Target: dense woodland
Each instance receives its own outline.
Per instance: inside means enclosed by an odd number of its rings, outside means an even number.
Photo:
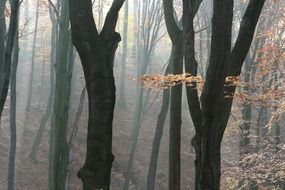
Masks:
[[[285,0],[0,0],[0,190],[199,190],[285,190]]]

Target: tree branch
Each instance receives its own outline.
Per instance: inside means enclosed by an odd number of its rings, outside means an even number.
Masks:
[[[236,76],[240,75],[242,66],[251,45],[257,23],[263,7],[265,0],[250,0],[249,4],[244,15],[242,19],[240,28],[237,40],[231,54],[231,61],[228,70],[227,75],[234,76]]]
[[[177,34],[181,32],[181,30],[178,26],[175,18],[174,15],[175,12],[173,6],[173,0],[163,0],[163,4],[164,12],[165,21],[168,33],[173,42],[178,35]]]
[[[101,36],[102,34],[103,38],[107,40],[112,39],[113,36],[115,32],[116,25],[117,23],[119,10],[120,10],[125,1],[126,0],[114,0],[110,9],[108,13],[107,14],[104,25],[102,29]]]
[[[59,20],[59,13],[56,7],[52,1],[50,0],[48,0],[49,3],[53,9],[54,13],[55,12],[57,20]]]

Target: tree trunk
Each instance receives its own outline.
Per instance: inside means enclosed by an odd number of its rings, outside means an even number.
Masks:
[[[6,27],[5,14],[5,6],[6,2],[7,1],[3,0],[1,1],[0,2],[0,72],[1,82],[2,80],[3,72],[4,60],[5,44]]]
[[[56,52],[57,32],[56,25],[56,21],[54,17],[55,16],[51,16],[52,26],[51,45],[51,52],[50,57],[51,55],[50,70],[50,87],[49,96],[48,98],[46,110],[44,114],[41,119],[40,126],[34,142],[32,146],[31,152],[29,156],[31,159],[37,162],[36,154],[37,154],[39,147],[43,134],[45,127],[50,116],[52,112],[53,105],[54,91],[55,86],[54,81],[54,69]],[[51,12],[50,12],[50,14],[54,14]],[[51,7],[50,10],[51,11]]]
[[[32,95],[33,86],[34,78],[34,74],[35,60],[36,44],[38,26],[39,14],[39,0],[37,0],[36,13],[36,19],[34,31],[35,31],[34,34],[32,49],[32,55],[31,68],[29,84],[28,98],[27,102],[26,111],[29,112],[30,110]]]
[[[17,73],[17,69],[19,54],[19,44],[18,33],[19,32],[16,32],[13,51],[13,56],[11,70],[11,84],[10,89],[11,97],[10,108],[10,149],[9,153],[8,174],[8,190],[14,190],[14,185],[15,165],[16,153],[17,137],[16,116],[16,89]],[[18,23],[17,25],[17,31],[18,31]]]
[[[112,5],[106,17],[101,34],[98,33],[92,14],[92,4],[90,0],[77,1],[75,0],[70,0],[70,18],[72,33],[72,39],[81,59],[84,72],[85,79],[88,97],[89,117],[88,122],[87,151],[85,163],[78,173],[83,183],[83,190],[87,190],[100,189],[109,190],[112,164],[114,157],[112,153],[112,126],[115,101],[115,84],[113,72],[113,66],[116,49],[121,38],[119,34],[115,32],[118,17],[118,13],[124,2],[124,0],[115,0]]]
[[[196,1],[195,3],[191,0],[192,1],[183,0],[183,32],[184,46],[185,62],[184,60],[185,68],[185,72],[197,77],[198,64],[195,58],[195,34],[193,22],[194,22],[194,18],[196,14],[201,3],[201,1]],[[202,113],[198,94],[197,85],[195,82],[190,83],[188,87],[186,83],[186,88],[187,100],[190,113],[195,129],[196,133],[192,140],[192,146],[194,146],[195,152],[196,157],[194,162],[196,171],[195,172],[195,189],[198,190],[199,182],[201,174],[201,149],[200,144],[201,146],[202,130]]]
[[[232,30],[233,8],[233,0],[222,0],[213,2],[212,34],[210,58],[203,91],[199,100],[195,82],[191,85],[194,87],[187,90],[187,96],[191,117],[196,130],[196,134],[192,141],[195,148],[196,154],[195,165],[196,169],[195,190],[219,190],[220,184],[220,175],[221,143],[227,124],[230,115],[232,104],[232,98],[225,98],[226,94],[233,96],[236,88],[233,84],[225,80],[227,76],[231,76],[236,77],[240,75],[242,66],[251,44],[257,22],[264,4],[265,0],[251,0],[242,19],[237,39],[232,50],[231,36]],[[188,1],[183,0],[183,25],[185,48],[185,71],[195,76],[197,73],[197,63],[195,60],[194,39],[194,31],[193,22],[196,5],[200,2],[195,0]]]
[[[68,1],[61,1],[61,15],[60,19],[58,43],[57,49],[55,70],[56,72],[56,78],[54,99],[53,120],[51,131],[50,152],[50,169],[49,173],[50,179],[50,190],[63,190],[65,189],[67,170],[69,159],[69,148],[67,138],[68,116],[69,111],[70,95],[72,75],[74,62],[73,55],[73,47],[71,43],[71,35],[69,31],[69,12]]]
[[[157,120],[156,126],[153,143],[152,144],[152,150],[149,167],[148,166],[147,184],[146,189],[149,190],[154,190],[155,188],[155,180],[157,168],[157,164],[158,160],[160,146],[161,140],[163,133],[164,126],[168,111],[169,107],[170,97],[170,91],[169,89],[165,89],[163,92],[162,106],[159,114]]]
[[[5,53],[3,67],[3,72],[0,89],[0,116],[1,116],[3,111],[4,105],[5,104],[8,92],[10,80],[10,76],[12,59],[12,54],[14,43],[15,38],[17,31],[18,20],[19,4],[19,0],[13,0],[9,3],[11,3],[11,15],[10,20],[9,27],[5,49]]]
[[[3,0],[0,3],[0,89],[3,84],[5,73],[4,74],[5,52],[5,41],[6,29],[5,12],[5,6],[6,2],[7,1]],[[1,117],[2,113],[0,110],[0,129],[1,127]]]
[[[124,190],[128,190],[129,188],[129,183],[133,175],[132,173],[133,167],[133,163],[135,156],[136,148],[138,143],[138,139],[140,131],[142,124],[143,103],[144,91],[144,89],[139,86],[137,87],[136,104],[134,114],[133,127],[132,136],[131,134],[132,140],[130,151],[130,154],[127,167],[126,173],[125,175]]]
[[[79,122],[82,114],[84,103],[86,92],[86,87],[84,87],[81,94],[79,103],[78,108],[76,114],[74,123],[72,127],[72,130],[69,141],[69,167],[72,162],[74,157],[75,147],[73,144],[73,141],[76,136],[78,132],[79,126]],[[67,185],[67,190],[69,190],[71,189],[71,185],[70,183],[72,174],[71,169],[72,168],[69,168],[69,172],[67,178],[66,187]]]
[[[165,89],[163,92],[162,106],[159,114],[157,120],[155,132],[152,146],[152,150],[149,167],[148,170],[147,180],[146,189],[149,190],[154,190],[155,188],[155,179],[156,175],[158,158],[161,140],[163,133],[164,126],[168,111],[170,102],[170,89]],[[171,63],[169,62],[166,70],[165,75],[172,73],[173,73],[173,62]]]
[[[249,153],[250,137],[251,118],[251,105],[245,104],[244,104],[241,111],[242,113],[242,118],[243,122],[240,127],[241,128],[240,143],[240,157],[241,159],[245,157],[245,155]],[[251,75],[251,64],[249,59],[248,56],[245,63],[244,76],[244,82],[249,84],[250,83]],[[243,88],[243,93],[248,94],[250,93],[249,89],[247,86]]]
[[[129,13],[128,8],[129,10],[128,0],[126,0],[125,3],[124,23],[123,34],[123,41],[122,56],[121,67],[120,84],[121,85],[120,90],[120,95],[119,104],[121,108],[126,109],[126,100],[125,89],[126,71],[127,51],[128,47],[128,35],[127,37],[128,29],[128,19]]]
[[[169,190],[180,190],[180,165],[181,161],[180,157],[181,141],[181,114],[182,92],[182,84],[171,87],[171,95],[170,116],[170,120],[169,143],[169,185],[168,183]],[[183,70],[183,47],[182,34],[179,39],[174,46],[173,53],[173,59],[174,65],[173,74],[182,74]]]
[[[137,24],[139,31],[136,32],[137,54],[137,75],[138,81],[141,76],[146,74],[149,67],[150,61],[155,48],[156,43],[158,38],[158,33],[162,18],[160,21],[161,15],[161,9],[156,7],[161,4],[157,4],[153,1],[149,2],[143,1],[137,1],[138,6],[136,8],[138,9]],[[143,118],[145,105],[143,102],[146,102],[149,97],[148,95],[144,96],[144,89],[138,84],[137,90],[135,111],[134,114],[134,124],[132,136],[132,143],[131,147],[130,156],[128,163],[126,174],[125,173],[126,177],[124,185],[124,190],[128,190],[129,186],[130,177],[132,176],[132,167],[138,140]]]

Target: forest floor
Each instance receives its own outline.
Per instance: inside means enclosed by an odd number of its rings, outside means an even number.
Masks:
[[[26,83],[22,77],[18,87],[18,101],[17,112],[18,116],[17,120],[18,130],[17,151],[15,181],[15,190],[48,190],[48,184],[49,133],[50,125],[50,120],[47,125],[37,155],[38,162],[33,161],[28,157],[39,126],[41,117],[44,113],[47,101],[48,85],[41,87],[34,83],[33,98],[30,112],[25,112],[26,94]],[[114,117],[113,148],[115,159],[112,172],[112,190],[121,190],[123,186],[129,155],[132,140],[131,136],[133,123],[134,102],[134,98],[136,82],[131,80],[133,76],[129,75],[127,79],[126,91],[127,109],[125,110],[116,105]],[[152,144],[157,118],[161,105],[161,91],[159,96],[156,96],[157,91],[152,91],[150,98],[150,103],[153,102],[143,121],[133,167],[133,173],[131,181],[130,190],[141,190],[145,189],[146,179]],[[193,136],[193,129],[187,106],[184,98],[183,101],[182,135],[181,160],[181,190],[192,190],[194,183],[194,151],[190,144]],[[87,118],[88,114],[87,105],[87,100],[85,100],[83,113],[80,121],[78,134],[73,141],[73,146],[72,161],[69,166],[68,177],[69,190],[81,190],[81,181],[77,178],[76,174],[84,162],[85,155],[87,127]],[[9,96],[8,99],[2,121],[0,132],[0,190],[6,189],[7,185],[7,171],[10,133],[9,132]],[[169,119],[167,119],[161,145],[157,172],[156,185],[156,190],[167,190],[168,166],[168,135]],[[79,101],[80,94],[84,84],[81,71],[76,80],[76,85],[74,89],[70,114],[70,127],[73,124]],[[128,69],[135,70],[134,65],[130,64]],[[117,94],[119,94],[119,84],[117,84]],[[236,147],[232,146],[233,152],[236,152]],[[80,66],[76,65],[77,69],[80,70]]]

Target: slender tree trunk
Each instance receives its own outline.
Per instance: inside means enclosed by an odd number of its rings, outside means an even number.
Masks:
[[[138,40],[139,33],[139,29],[138,24],[139,26],[138,17],[139,15],[138,10],[140,6],[140,2],[136,0],[132,0],[133,3],[138,3],[138,5],[137,6],[133,6],[133,29],[132,27],[133,35],[133,41],[131,51],[132,51],[131,53],[133,57],[134,60],[138,59],[137,58],[137,52],[138,44],[139,38]]]
[[[133,162],[135,157],[135,154],[138,142],[138,138],[142,124],[142,119],[143,105],[144,89],[143,89],[140,87],[138,87],[137,90],[136,105],[134,115],[134,119],[132,135],[132,142],[130,152],[130,154],[127,167],[124,185],[124,190],[128,190],[129,188],[129,183],[131,179],[132,175],[133,166]]]
[[[250,137],[251,118],[251,105],[245,104],[242,108],[242,116],[243,122],[240,127],[241,128],[240,143],[240,155],[241,159],[244,158],[245,155],[249,153]],[[244,82],[246,83],[250,83],[251,73],[251,65],[249,58],[247,58],[245,63]],[[244,87],[244,92],[242,93],[249,94],[250,92],[248,87]]]
[[[16,116],[16,93],[17,69],[19,54],[19,44],[18,33],[19,32],[16,32],[13,51],[13,56],[11,68],[11,82],[10,91],[11,95],[10,110],[10,149],[9,154],[8,175],[8,190],[14,190],[14,181],[15,169],[16,151],[17,137]],[[18,23],[17,25],[17,31],[18,31]]]
[[[9,27],[5,49],[5,54],[3,67],[3,72],[0,89],[0,116],[1,116],[3,111],[4,105],[5,104],[8,92],[10,80],[10,76],[12,59],[12,53],[14,44],[14,40],[17,32],[18,16],[19,8],[19,0],[13,0],[9,3],[11,3],[11,13]]]
[[[51,130],[50,153],[50,190],[64,190],[66,182],[67,171],[69,159],[69,147],[67,137],[68,118],[70,98],[71,82],[74,62],[73,55],[73,47],[71,43],[71,35],[69,31],[69,12],[68,1],[62,1],[60,5],[61,5],[61,15],[60,19],[58,43],[57,45],[56,64],[55,68],[56,74],[55,94],[54,95],[53,121]]]
[[[182,92],[182,84],[171,87],[171,96],[170,115],[170,119],[169,142],[169,179],[168,190],[180,190],[180,176],[181,171],[180,167],[181,163],[181,114]],[[182,74],[183,70],[183,54],[184,56],[183,49],[183,37],[182,32],[178,39],[173,46],[173,60],[174,64],[173,73],[176,74]]]
[[[281,127],[278,119],[275,124],[275,130],[274,137],[277,147],[281,142]],[[274,69],[274,73],[275,71],[273,78],[274,76],[274,81],[273,83],[274,87],[274,91],[278,92],[277,91],[279,90],[278,75],[277,73],[278,67],[277,63],[275,63]],[[274,108],[274,112],[276,113],[278,107],[277,103],[275,103]],[[279,102],[276,99],[275,97],[275,102]]]
[[[121,79],[120,86],[121,84],[120,91],[120,95],[119,104],[121,108],[126,109],[126,100],[125,89],[126,71],[127,51],[128,47],[128,23],[129,9],[128,0],[126,0],[125,3],[125,10],[124,17],[123,40],[122,56],[121,67],[121,72],[120,81]]]
[[[31,66],[31,70],[29,84],[28,98],[27,103],[26,111],[29,112],[30,110],[32,95],[33,86],[34,78],[34,74],[35,60],[36,44],[38,29],[39,12],[39,0],[37,0],[36,17],[34,32],[34,35],[32,49],[32,55]]]
[[[201,1],[196,1],[195,3],[191,0],[192,1],[183,0],[183,29],[184,49],[185,59],[184,63],[185,67],[185,72],[197,77],[198,68],[198,64],[195,58],[195,40],[194,21],[194,17],[196,14],[201,3]],[[188,87],[186,84],[186,88],[187,100],[189,109],[195,129],[196,133],[191,142],[194,147],[196,155],[195,162],[194,160],[195,166],[195,189],[198,190],[199,186],[199,182],[201,174],[201,149],[200,144],[201,146],[202,130],[202,113],[198,94],[197,85],[194,81]]]
[[[149,167],[148,170],[147,180],[147,184],[146,189],[149,190],[154,190],[155,188],[155,179],[156,175],[158,158],[161,140],[163,133],[164,126],[168,111],[170,102],[170,90],[166,88],[163,92],[162,106],[159,114],[157,120],[155,132],[152,146],[152,150]],[[172,73],[173,73],[173,63],[169,62],[168,66],[166,70],[165,75]]]
[[[31,159],[37,162],[36,154],[37,154],[39,147],[44,131],[45,127],[50,116],[52,112],[53,105],[54,91],[55,86],[54,81],[54,70],[56,51],[57,47],[56,49],[57,43],[56,45],[57,35],[56,23],[55,19],[52,18],[52,26],[51,45],[51,50],[50,75],[50,88],[48,100],[46,105],[47,105],[45,112],[41,119],[40,126],[33,144],[32,147],[31,152],[29,156]]]
[[[5,41],[6,29],[5,12],[5,6],[6,2],[7,1],[4,0],[0,1],[0,89],[3,84],[4,79],[5,75],[4,71],[5,57]],[[0,110],[0,129],[1,127],[1,117],[2,113]]]
[[[71,135],[69,141],[69,163],[70,165],[73,159],[73,153],[75,152],[75,148],[73,144],[73,141],[76,136],[78,132],[79,126],[79,122],[82,114],[84,103],[85,98],[86,94],[86,87],[84,87],[81,94],[78,108],[75,119],[72,130]],[[67,185],[66,183],[67,189],[67,190],[71,189],[70,182],[71,180],[71,169],[67,170],[70,172],[68,175],[67,180]]]
[[[241,171],[243,171],[246,169],[244,164],[242,161],[250,152],[250,144],[251,140],[250,138],[251,120],[251,116],[252,110],[251,106],[247,103],[246,103],[242,105],[241,112],[242,118],[242,122],[240,126],[240,140],[239,144],[240,158],[240,163],[239,163]],[[249,55],[248,55],[245,61],[245,66],[243,76],[243,81],[248,84],[250,84],[251,76],[251,60],[253,59],[250,59]],[[243,93],[247,95],[251,93],[249,88],[250,87],[246,86],[243,89]],[[252,183],[250,182],[252,181],[245,180],[243,179],[239,181],[239,186],[240,188],[244,186],[244,181]]]
[[[159,30],[160,20],[158,19],[162,16],[158,13],[161,13],[160,10],[155,8],[158,4],[153,1],[150,3],[143,1],[138,1],[138,16],[137,20],[139,25],[141,24],[142,29],[136,33],[137,37],[137,63],[138,61],[137,68],[137,77],[139,80],[141,76],[146,74],[150,61],[152,55],[154,51],[155,46],[155,42],[157,39],[157,34]],[[129,190],[129,184],[132,173],[133,162],[138,141],[138,138],[140,131],[142,123],[144,110],[144,106],[143,102],[147,102],[148,95],[144,96],[144,89],[138,85],[137,91],[135,108],[134,115],[134,122],[132,136],[132,142],[128,164],[126,173],[125,175],[124,190]],[[153,23],[156,23],[156,25],[148,24],[153,18]]]
[[[136,97],[136,101],[134,115],[134,119],[132,135],[132,142],[128,164],[125,176],[124,189],[124,190],[128,190],[129,188],[129,183],[131,179],[133,167],[133,163],[137,146],[138,140],[138,138],[142,124],[144,108],[143,102],[144,102],[144,94],[145,92],[143,88],[141,88],[141,85],[138,85],[137,90]],[[153,44],[149,45],[150,42],[145,39],[141,39],[141,40],[145,40],[144,41],[142,45],[140,42],[140,38],[142,34],[137,34],[139,39],[137,41],[137,62],[139,63],[137,66],[137,78],[139,79],[142,75],[146,74],[148,66],[150,62],[151,53],[149,53],[150,49],[149,46],[153,46]],[[145,2],[143,2],[143,16],[141,17],[147,17],[146,12],[147,6]],[[146,30],[151,30],[148,25]],[[140,13],[139,15],[138,22],[140,21]],[[146,102],[148,100],[146,99],[145,99]],[[146,98],[148,98],[147,95]]]
[[[5,45],[5,41],[6,29],[5,12],[5,6],[6,2],[7,1],[4,0],[0,1],[0,74],[1,80],[2,82],[3,72],[4,61]],[[2,83],[1,81],[0,84]]]

